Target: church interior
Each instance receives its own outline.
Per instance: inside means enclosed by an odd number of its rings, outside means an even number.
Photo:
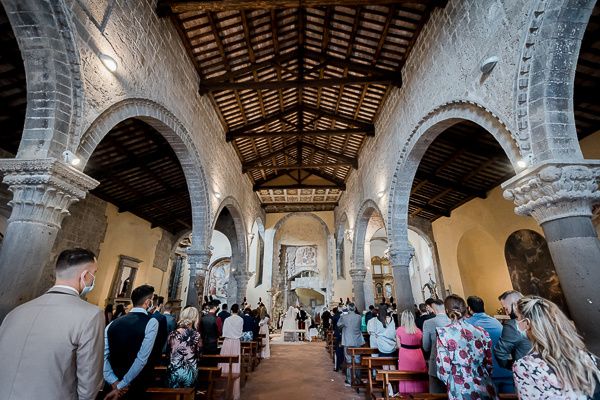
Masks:
[[[498,297],[509,289],[551,300],[575,325],[589,351],[600,354],[600,95],[600,5],[593,0],[273,0],[0,0],[0,177],[0,321],[16,307],[46,293],[54,284],[56,259],[64,249],[85,248],[97,255],[94,288],[84,300],[103,310],[109,305],[131,307],[133,289],[146,283],[178,312],[210,302],[265,307],[270,319],[269,332],[278,334],[289,307],[299,306],[319,321],[324,310],[353,303],[360,314],[388,301],[402,314],[431,298],[479,296],[488,315],[507,318]],[[277,388],[261,397],[261,370],[303,347],[273,341],[271,359],[262,361],[241,391],[241,399],[296,398]],[[324,398],[366,398],[343,386],[343,376],[332,371],[326,332],[312,359],[322,359],[323,385],[341,385]]]

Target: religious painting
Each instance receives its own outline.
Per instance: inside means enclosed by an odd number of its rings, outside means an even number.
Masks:
[[[308,271],[318,272],[317,263],[317,245],[303,246],[294,246],[282,245],[282,253],[285,257],[284,262],[288,277],[292,278],[303,272]]]
[[[547,243],[544,237],[532,230],[523,229],[512,233],[508,238],[505,245],[505,255],[513,288],[526,295],[537,295],[549,299],[555,303],[564,311],[568,312],[566,303]]]
[[[386,283],[388,284],[385,284],[385,297],[388,298],[388,299],[392,297],[392,287],[390,283]]]
[[[131,296],[131,293],[134,287],[135,279],[139,265],[143,261],[132,257],[121,255],[119,261],[114,277],[109,298],[107,300],[107,304],[122,304],[127,305]]]
[[[217,299],[224,303],[227,303],[228,291],[228,284],[230,276],[230,269],[231,259],[227,257],[218,260],[210,267],[207,288],[206,292],[207,296],[212,296],[213,299]]]

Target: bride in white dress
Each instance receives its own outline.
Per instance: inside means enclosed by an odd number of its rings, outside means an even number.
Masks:
[[[285,331],[294,330],[298,330],[297,320],[297,316],[299,312],[294,306],[290,306],[286,314],[285,318],[283,322],[282,332],[284,336],[284,341],[286,341],[286,336]],[[293,341],[298,341],[298,334],[296,333],[291,334],[286,334],[291,335]]]

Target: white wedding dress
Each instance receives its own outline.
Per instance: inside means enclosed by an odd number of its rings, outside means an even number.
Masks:
[[[286,314],[285,318],[283,322],[282,332],[284,336],[284,341],[298,341],[298,333],[285,333],[285,331],[293,330],[297,330],[298,328],[297,320],[296,319],[299,312],[294,306],[290,306]]]

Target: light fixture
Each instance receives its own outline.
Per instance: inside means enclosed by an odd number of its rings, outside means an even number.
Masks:
[[[491,72],[499,61],[499,58],[496,56],[491,56],[483,61],[480,66],[480,70],[483,74],[487,74]]]
[[[378,192],[377,191],[377,196],[378,198],[382,198],[385,194],[385,190],[383,190]]]
[[[72,152],[69,150],[65,150],[62,154],[64,162],[72,166],[76,166],[80,164],[81,160]]]
[[[525,168],[527,166],[527,162],[524,160],[522,159],[517,161],[517,166],[520,168]]]
[[[516,163],[519,168],[523,169],[531,165],[533,165],[533,155],[531,154],[527,154],[525,157],[517,161],[517,163]]]
[[[221,197],[221,193],[219,192],[215,192],[215,197],[218,199],[222,198]]]
[[[117,62],[111,57],[108,55],[103,53],[99,55],[99,57],[103,64],[109,71],[114,73],[117,70],[118,66]]]

